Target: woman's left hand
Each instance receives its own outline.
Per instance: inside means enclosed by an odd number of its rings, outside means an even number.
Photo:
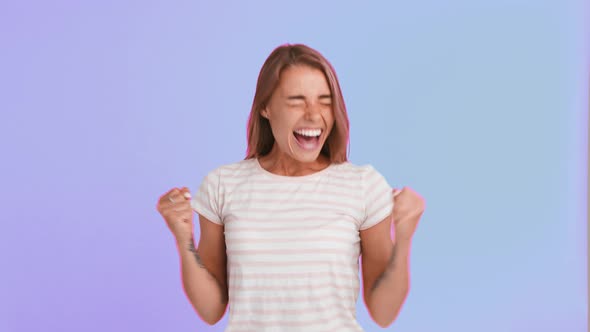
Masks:
[[[425,201],[420,195],[408,187],[404,187],[402,190],[396,189],[393,190],[393,194],[394,206],[392,215],[393,217],[393,223],[395,230],[395,236],[396,242],[402,241],[407,242],[411,241],[417,226],[418,222],[422,215],[425,209]]]

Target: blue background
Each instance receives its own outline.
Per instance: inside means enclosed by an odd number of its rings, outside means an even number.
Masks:
[[[587,151],[590,6],[582,0],[444,1],[427,0],[410,2],[299,2],[87,1],[17,1],[0,3],[0,136],[2,160],[0,164],[2,227],[0,234],[0,331],[223,331],[227,317],[211,328],[200,320],[183,294],[175,242],[155,207],[158,197],[172,187],[189,186],[194,192],[207,172],[221,165],[243,159],[246,146],[246,125],[259,69],[271,50],[283,43],[304,43],[319,50],[332,62],[339,76],[351,122],[350,160],[357,164],[372,164],[395,187],[410,186],[425,198],[428,206],[413,241],[410,294],[398,318],[389,331],[587,331]],[[380,331],[359,299],[357,317],[366,331]]]

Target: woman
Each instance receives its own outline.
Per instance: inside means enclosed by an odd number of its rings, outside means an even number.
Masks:
[[[212,325],[221,319],[230,303],[228,331],[363,331],[355,317],[355,306],[359,291],[359,255],[362,263],[363,297],[368,311],[378,325],[385,328],[394,321],[409,291],[409,256],[412,236],[424,209],[424,200],[411,189],[392,190],[383,176],[370,166],[356,166],[347,161],[349,126],[345,105],[335,71],[320,53],[304,45],[282,45],[271,53],[261,69],[248,125],[248,149],[246,160],[218,168],[207,175],[193,199],[188,188],[174,188],[160,197],[158,208],[176,239],[181,260],[183,285],[186,295],[202,319]],[[193,209],[199,214],[200,234],[198,249],[193,244]]]

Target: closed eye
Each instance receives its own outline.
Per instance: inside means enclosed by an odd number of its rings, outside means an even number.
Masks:
[[[329,94],[325,95],[321,95],[319,98],[321,104],[324,105],[328,106],[332,104],[332,96]]]
[[[293,107],[302,107],[306,104],[305,103],[301,102],[294,102],[296,103],[291,102],[286,104],[288,105],[286,106]]]

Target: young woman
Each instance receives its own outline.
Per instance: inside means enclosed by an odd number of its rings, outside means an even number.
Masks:
[[[157,207],[176,239],[181,260],[183,286],[188,299],[204,321],[213,325],[222,318],[229,303],[229,319],[226,331],[363,331],[356,319],[355,306],[359,291],[359,257],[361,258],[364,302],[372,318],[381,328],[390,325],[396,318],[409,290],[409,258],[412,236],[425,207],[424,199],[410,189],[392,190],[382,175],[370,166],[357,166],[347,161],[349,123],[344,101],[334,69],[320,53],[304,45],[282,45],[271,53],[261,69],[248,124],[248,152],[245,160],[217,168],[208,174],[193,198],[188,188],[174,188],[160,197]],[[193,210],[199,214],[200,234],[198,249],[193,244]]]

